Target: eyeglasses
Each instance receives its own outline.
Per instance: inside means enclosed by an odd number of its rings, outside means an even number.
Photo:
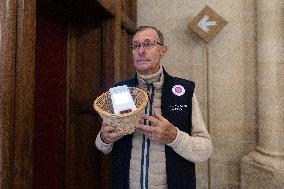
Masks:
[[[140,49],[141,46],[144,46],[142,47],[148,50],[155,46],[155,45],[159,45],[163,46],[163,44],[159,42],[155,41],[145,40],[145,41],[141,43],[139,42],[135,42],[130,45],[129,48],[136,51],[136,50]]]

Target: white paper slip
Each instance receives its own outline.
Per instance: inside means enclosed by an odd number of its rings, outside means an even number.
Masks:
[[[128,113],[136,110],[136,106],[128,88],[126,85],[122,85],[124,86],[120,86],[114,87],[109,89],[111,97],[113,108],[115,114],[119,114]]]

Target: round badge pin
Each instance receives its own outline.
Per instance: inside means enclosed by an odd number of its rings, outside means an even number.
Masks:
[[[172,89],[172,92],[177,96],[182,96],[185,92],[185,88],[183,86],[179,85],[174,85]]]

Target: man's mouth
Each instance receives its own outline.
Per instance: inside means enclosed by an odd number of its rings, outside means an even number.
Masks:
[[[145,59],[138,59],[138,62],[150,61],[151,60]]]

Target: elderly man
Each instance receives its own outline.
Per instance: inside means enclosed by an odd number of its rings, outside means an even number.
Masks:
[[[112,187],[116,189],[134,189],[138,188],[145,189],[192,189],[196,188],[195,169],[195,162],[199,162],[206,161],[210,156],[212,152],[212,143],[202,118],[197,99],[194,92],[195,85],[194,82],[175,77],[170,76],[163,68],[160,61],[167,51],[167,47],[164,43],[164,39],[162,33],[154,27],[148,26],[140,26],[135,32],[132,41],[131,47],[134,65],[137,73],[134,79],[117,83],[114,86],[126,85],[130,87],[138,87],[149,91],[151,98],[145,109],[144,122],[136,126],[136,131],[130,135],[124,135],[124,133],[110,125],[102,124],[101,130],[97,136],[96,141],[97,148],[105,154],[112,152]]]

